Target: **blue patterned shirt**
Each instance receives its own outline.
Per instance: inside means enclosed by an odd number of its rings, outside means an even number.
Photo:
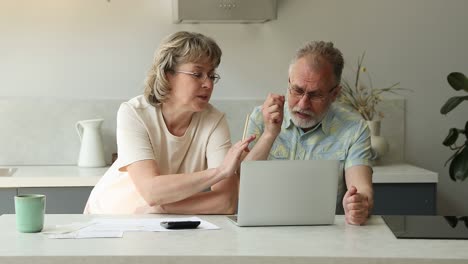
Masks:
[[[311,130],[306,132],[295,126],[291,119],[290,113],[288,109],[287,102],[284,103],[284,117],[280,133],[274,142],[269,153],[268,159],[313,160],[324,159],[341,161],[343,170],[356,165],[362,165],[371,166],[371,154],[370,133],[366,122],[357,114],[346,109],[337,103],[333,103],[330,107],[330,109],[321,122]],[[250,145],[250,149],[254,146],[264,130],[264,125],[261,106],[257,106],[250,115],[246,135],[256,134],[257,138]],[[340,176],[338,190],[337,209],[341,204],[341,199],[345,193],[344,178]]]

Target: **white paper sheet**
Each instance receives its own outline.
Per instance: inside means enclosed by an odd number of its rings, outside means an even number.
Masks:
[[[43,234],[61,234],[70,233],[76,231],[94,224],[94,223],[90,221],[91,222],[74,223],[63,225],[57,225],[53,228],[48,228],[42,231]]]
[[[190,230],[208,230],[219,229],[219,227],[209,222],[196,217],[185,217],[181,218],[161,218],[157,219],[153,218],[129,219],[111,218],[98,218],[88,222],[82,223],[74,223],[67,225],[58,226],[54,229],[46,230],[42,233],[48,235],[48,238],[99,238],[122,237],[124,232],[131,231],[142,231],[163,232],[186,231],[187,229],[180,229],[176,230],[172,229],[166,229],[160,225],[161,222],[166,221],[201,221],[200,225],[195,229],[188,229]]]
[[[124,232],[120,231],[91,231],[89,232],[85,230],[80,230],[74,232],[58,234],[50,234],[49,233],[48,238],[61,239],[71,239],[90,238],[119,238],[123,237]]]

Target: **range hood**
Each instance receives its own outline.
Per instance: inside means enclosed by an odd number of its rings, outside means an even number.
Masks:
[[[277,15],[276,0],[173,0],[173,22],[176,23],[263,23],[270,20],[276,19]]]

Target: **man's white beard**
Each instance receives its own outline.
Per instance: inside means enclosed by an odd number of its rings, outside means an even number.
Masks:
[[[317,116],[316,114],[309,110],[303,110],[296,106],[297,107],[289,108],[289,109],[291,116],[291,118],[293,122],[297,127],[305,129],[313,127],[317,125],[323,118],[327,112],[326,110],[321,116]],[[295,112],[299,112],[310,116],[310,118],[306,119],[304,119],[300,118],[295,115]]]

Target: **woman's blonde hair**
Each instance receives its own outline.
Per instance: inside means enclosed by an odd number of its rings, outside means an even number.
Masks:
[[[174,71],[177,66],[184,63],[208,61],[216,69],[220,63],[222,52],[216,42],[211,38],[198,33],[192,32],[181,31],[171,35],[164,39],[159,48],[155,54],[151,68],[146,77],[144,86],[144,95],[146,99],[150,104],[155,105],[166,100],[171,88],[166,77],[166,73]]]

